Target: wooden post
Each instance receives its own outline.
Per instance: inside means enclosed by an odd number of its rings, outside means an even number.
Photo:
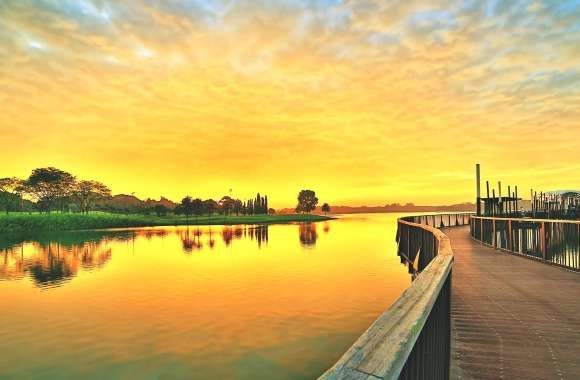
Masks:
[[[480,179],[480,165],[478,162],[476,165],[476,208],[477,216],[481,216],[481,206],[480,202],[481,198]]]
[[[492,189],[492,196],[493,200],[492,207],[493,212],[492,213],[492,217],[495,217],[496,215],[497,207],[495,193],[495,189]]]
[[[496,221],[494,218],[492,221],[492,233],[493,231],[492,240],[492,246],[495,248],[497,248],[496,229]]]
[[[508,197],[507,206],[507,213],[510,217],[512,213],[512,200],[510,199],[512,195],[511,192],[511,188],[509,184],[507,187],[507,199]]]
[[[545,222],[542,222],[541,225],[540,234],[540,240],[542,257],[545,261],[546,259],[546,248],[545,229]]]
[[[502,196],[501,181],[498,181],[498,211],[500,216],[503,216],[503,207]]]
[[[512,229],[512,219],[508,220],[508,250],[513,252],[513,248]]]
[[[488,210],[488,205],[490,205],[490,196],[489,185],[489,181],[486,181],[486,203],[484,211],[484,215],[489,216],[491,210]]]
[[[518,197],[518,188],[516,184],[515,189],[515,206],[516,210],[515,210],[518,215],[519,215]]]

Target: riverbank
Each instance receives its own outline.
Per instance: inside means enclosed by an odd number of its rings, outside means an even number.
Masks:
[[[58,213],[54,212],[49,214],[31,213],[18,213],[0,214],[0,233],[44,231],[82,230],[93,229],[135,227],[167,226],[176,225],[224,225],[305,222],[329,220],[334,218],[328,216],[304,214],[254,215],[231,215],[227,216],[219,215],[191,217],[170,215],[165,216],[130,214],[116,214],[101,212],[92,212],[88,214],[72,213]]]

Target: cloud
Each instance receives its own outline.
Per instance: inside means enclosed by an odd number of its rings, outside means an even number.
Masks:
[[[30,165],[73,165],[72,169],[96,174],[118,191],[139,191],[152,196],[162,192],[177,198],[194,185],[202,195],[234,183],[244,191],[263,186],[278,199],[293,199],[295,190],[287,183],[308,183],[333,195],[335,201],[382,202],[381,194],[392,200],[461,201],[471,194],[472,186],[466,175],[442,176],[436,173],[465,173],[478,160],[498,172],[523,170],[536,165],[549,180],[562,181],[551,168],[564,165],[578,157],[573,142],[580,138],[580,30],[577,22],[580,10],[577,1],[538,1],[494,2],[342,0],[332,1],[137,0],[129,2],[100,0],[56,1],[8,0],[0,3],[0,101],[10,106],[0,114],[0,137],[10,153],[27,158],[2,168],[0,175],[25,174]],[[580,177],[572,175],[564,180],[577,184]],[[446,180],[442,188],[433,187],[431,182]],[[146,181],[151,174],[164,180]]]

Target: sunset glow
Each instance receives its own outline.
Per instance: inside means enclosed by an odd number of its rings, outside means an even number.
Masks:
[[[0,4],[0,138],[3,154],[0,177],[15,175],[25,179],[34,167],[55,166],[84,178],[97,179],[109,185],[114,193],[134,193],[141,197],[167,197],[177,200],[187,193],[204,198],[224,196],[231,187],[235,197],[253,196],[257,190],[266,192],[274,208],[293,206],[298,191],[304,187],[315,189],[320,199],[331,204],[369,205],[402,202],[437,204],[474,201],[474,163],[482,163],[484,179],[501,179],[527,190],[531,187],[549,190],[578,187],[580,176],[580,1],[417,1],[341,0],[213,1],[4,0]]]

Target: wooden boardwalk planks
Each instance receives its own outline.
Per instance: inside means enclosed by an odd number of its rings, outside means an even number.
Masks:
[[[469,227],[445,228],[444,233],[450,238],[455,257],[452,282],[452,342],[451,379],[580,379],[580,274],[489,248],[472,240],[469,235]]]

